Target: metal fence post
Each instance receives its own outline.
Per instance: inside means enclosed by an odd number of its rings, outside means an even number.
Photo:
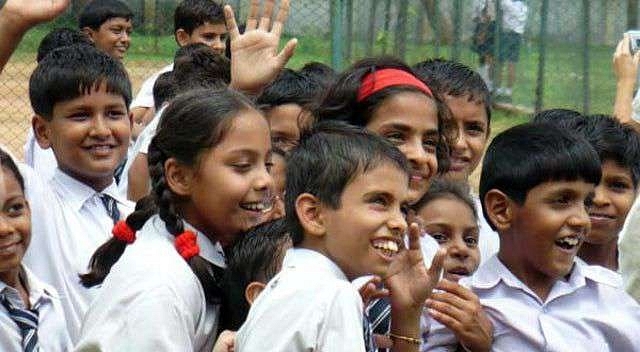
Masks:
[[[458,61],[460,57],[461,53],[461,41],[462,19],[462,0],[454,0],[454,14],[453,18],[454,24],[453,22],[454,31],[453,35],[454,35],[452,46],[451,56],[454,61]]]
[[[343,10],[344,0],[332,0],[331,5],[331,24],[332,46],[332,53],[331,62],[334,69],[341,70],[344,64],[344,51],[343,44],[344,40],[343,33],[344,33],[343,22],[344,15]]]
[[[404,60],[406,51],[407,31],[406,29],[408,0],[400,0],[398,3],[398,11],[396,27],[395,36],[395,50],[394,54],[398,57]]]
[[[370,6],[369,19],[368,27],[367,31],[366,56],[373,56],[373,51],[374,43],[376,38],[375,29],[376,22],[376,18],[377,0],[371,0]]]
[[[387,54],[388,42],[390,35],[389,30],[390,32],[391,12],[391,0],[386,0],[385,4],[384,13],[385,11],[384,32],[384,36],[383,40],[382,45],[383,54]]]
[[[549,2],[548,0],[542,0],[541,11],[540,33],[539,38],[539,56],[537,78],[535,94],[535,111],[538,112],[542,110],[543,106],[544,82],[544,74],[546,55],[547,26]]]
[[[583,0],[583,26],[582,30],[583,34],[583,114],[589,114],[590,106],[590,56],[589,52],[590,32],[590,26],[591,22],[590,13],[590,0]]]
[[[344,36],[345,42],[345,58],[347,62],[350,62],[352,57],[352,44],[354,39],[353,36],[353,0],[345,0],[344,7],[345,5],[346,21],[345,26],[346,31],[346,35]]]

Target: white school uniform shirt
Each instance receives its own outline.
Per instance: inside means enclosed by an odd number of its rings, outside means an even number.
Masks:
[[[87,272],[89,261],[96,249],[110,239],[113,222],[99,196],[94,189],[56,168],[53,178],[46,184],[31,180],[27,181],[27,197],[30,203],[32,214],[32,236],[30,245],[24,258],[24,263],[40,278],[51,285],[59,292],[69,332],[73,342],[77,341],[83,316],[97,292],[97,288],[86,288],[80,283],[78,275]],[[115,198],[122,219],[126,217],[133,209],[133,203],[120,196],[115,181],[101,192]]]
[[[38,310],[38,341],[41,351],[52,352],[65,352],[71,350],[72,344],[66,329],[64,316],[58,294],[54,288],[42,282],[30,271],[23,266],[29,291],[29,300],[31,307]],[[4,305],[0,304],[0,347],[0,351],[7,352],[22,352],[22,337],[20,329],[10,316]],[[0,281],[0,295],[6,297],[13,306],[22,309],[26,308],[17,290]]]
[[[619,235],[618,242],[619,255],[618,259],[619,265],[619,270],[623,278],[625,289],[636,301],[640,302],[640,211],[640,197],[637,197],[632,207],[627,216],[625,224]]]
[[[236,334],[235,352],[267,351],[276,352],[322,351],[329,352],[344,352],[364,351],[363,318],[363,303],[358,291],[349,281],[339,267],[328,258],[316,251],[298,248],[292,248],[286,252],[281,272],[270,281],[251,307],[248,317]]]
[[[50,180],[53,176],[58,164],[52,149],[50,148],[46,149],[42,149],[39,144],[38,144],[34,134],[33,129],[29,128],[27,136],[27,140],[24,147],[24,162],[28,165],[41,177],[46,181]]]
[[[166,230],[165,224],[157,214],[149,219],[138,233],[136,241],[127,247],[122,256],[112,268],[102,285],[101,291],[85,315],[79,342],[75,351],[203,351],[210,352],[213,348],[218,321],[219,306],[208,304],[205,299],[205,293],[199,281],[186,261],[180,256],[175,247],[175,237]],[[220,245],[213,243],[205,236],[186,223],[185,228],[196,232],[201,257],[220,267],[225,267],[225,259]]]
[[[171,63],[152,75],[144,81],[138,93],[132,101],[130,105],[130,109],[138,108],[139,107],[150,108],[154,107],[153,88],[158,77],[162,74],[173,70],[174,65],[175,64]]]
[[[525,2],[521,0],[502,0],[499,2],[502,9],[502,22],[503,30],[510,30],[519,34],[523,34],[525,29],[526,21],[528,12],[528,8]]]
[[[479,268],[474,276],[461,280],[461,284],[471,288],[478,296],[483,307],[494,327],[492,351],[550,351],[556,352],[572,351],[589,352],[612,351],[640,351],[640,306],[623,290],[620,276],[614,272],[599,266],[589,266],[577,257],[567,280],[560,280],[554,284],[547,299],[543,302],[495,256]],[[456,339],[453,333],[437,322],[432,321],[431,331],[427,337],[424,351],[455,350]]]
[[[479,196],[472,194],[478,218],[479,231],[478,246],[480,253],[480,264],[485,262],[494,255],[498,253],[500,244],[498,233],[494,231],[484,217],[482,207]]]

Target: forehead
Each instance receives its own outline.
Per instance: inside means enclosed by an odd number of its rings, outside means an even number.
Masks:
[[[486,123],[488,122],[485,103],[478,99],[471,99],[471,95],[467,94],[460,96],[445,95],[444,101],[453,115],[454,119],[467,120],[477,120]]]
[[[80,107],[87,108],[101,108],[107,106],[116,106],[122,108],[127,109],[124,98],[121,94],[107,92],[106,85],[107,84],[103,83],[98,86],[94,86],[91,90],[80,94],[76,97],[65,101],[56,102],[53,107],[53,116],[55,117],[57,112],[66,111],[66,110]]]
[[[4,203],[7,199],[17,196],[23,195],[23,191],[16,177],[12,171],[2,165],[0,168],[0,205]]]
[[[193,32],[195,33],[202,34],[223,34],[227,33],[227,29],[225,24],[224,23],[220,23],[214,24],[209,22],[205,22],[205,23],[195,28]]]
[[[413,92],[401,92],[389,97],[382,102],[378,108],[374,111],[370,120],[367,124],[367,128],[375,130],[385,127],[392,126],[400,127],[421,133],[434,131],[438,129],[437,108],[433,100],[421,93]]]
[[[627,166],[622,165],[613,159],[606,159],[602,161],[602,166],[603,178],[605,174],[610,175],[621,176],[625,176],[631,179],[632,178],[631,169]]]
[[[101,26],[102,27],[119,26],[127,28],[132,28],[132,23],[131,19],[127,19],[122,17],[112,17],[105,21]]]
[[[343,192],[343,197],[348,195],[353,196],[361,196],[370,193],[379,192],[383,192],[391,194],[396,198],[401,200],[402,202],[406,202],[409,196],[408,192],[409,180],[407,174],[389,161],[383,161],[366,171],[359,171],[355,177],[348,183]]]
[[[215,149],[231,151],[240,150],[246,150],[263,149],[266,151],[270,149],[270,135],[267,121],[260,113],[252,109],[240,111],[237,115],[231,119],[229,127]]]
[[[536,199],[541,199],[550,196],[569,192],[585,198],[594,191],[595,185],[581,180],[566,181],[564,180],[554,180],[541,183],[530,189],[527,194],[525,202]]]
[[[418,214],[426,224],[433,222],[445,222],[451,225],[477,226],[477,223],[473,214],[473,210],[463,201],[452,196],[443,196],[430,201],[421,208],[418,212]]]

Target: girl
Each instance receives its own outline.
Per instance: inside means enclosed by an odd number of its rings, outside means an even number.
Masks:
[[[479,232],[477,212],[466,183],[436,178],[427,192],[413,207],[426,233],[435,239],[447,252],[443,267],[443,280],[436,286],[441,292],[434,292],[427,302],[428,312],[423,318],[423,335],[427,340],[432,318],[455,333],[461,344],[469,351],[489,350],[492,338],[492,325],[484,313],[477,297],[473,292],[457,283],[459,279],[470,276],[478,267],[480,260],[480,253],[477,245]]]
[[[113,228],[114,237],[94,254],[89,273],[82,276],[83,284],[90,286],[102,283],[102,290],[85,317],[78,350],[104,349],[108,350],[167,351],[211,351],[219,321],[222,297],[218,283],[226,263],[222,248],[231,243],[238,234],[261,222],[273,205],[272,180],[269,174],[271,146],[268,122],[244,96],[228,89],[219,91],[197,90],[176,98],[163,114],[159,128],[149,147],[149,167],[152,184],[152,205],[146,198],[139,202],[137,210]]]
[[[411,199],[418,200],[427,190],[431,179],[436,173],[448,169],[448,143],[451,139],[447,116],[440,101],[436,99],[430,88],[416,76],[412,70],[402,62],[392,58],[370,58],[358,62],[351,68],[344,72],[330,88],[315,111],[316,119],[338,119],[363,127],[386,138],[397,146],[409,160],[412,170],[410,182]]]
[[[30,209],[25,197],[24,188],[25,182],[12,158],[4,151],[0,149],[0,326],[3,332],[0,336],[0,351],[32,351],[38,348],[48,351],[69,351],[72,346],[59,299],[56,290],[43,283],[36,277],[21,263],[30,241],[31,235]]]

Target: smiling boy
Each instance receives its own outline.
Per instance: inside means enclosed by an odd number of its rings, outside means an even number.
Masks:
[[[516,126],[498,135],[491,143],[484,158],[480,187],[485,218],[500,235],[500,252],[481,266],[472,278],[460,280],[477,294],[494,327],[492,351],[571,351],[634,351],[640,349],[637,331],[640,321],[640,306],[622,290],[620,275],[598,266],[590,266],[575,256],[590,229],[590,221],[587,207],[593,196],[595,186],[600,182],[601,168],[597,154],[587,141],[551,124],[539,123]],[[427,339],[427,350],[451,345],[455,340],[449,331],[436,323]]]
[[[124,2],[117,0],[93,0],[84,7],[79,17],[79,27],[94,43],[96,47],[111,56],[121,61],[129,48],[131,40],[133,12]]]

